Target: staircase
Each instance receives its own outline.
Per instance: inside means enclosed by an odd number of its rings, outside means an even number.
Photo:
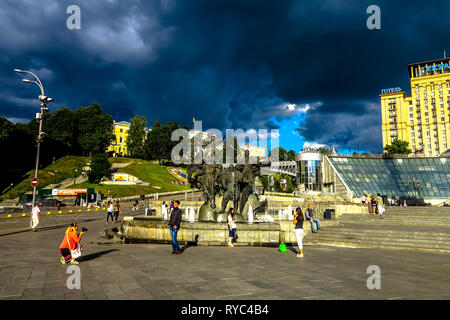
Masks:
[[[382,217],[365,214],[343,214],[336,219],[338,223],[314,234],[309,233],[305,236],[304,241],[305,245],[319,245],[365,247],[370,247],[392,249],[400,249],[446,253],[450,253],[450,207],[388,207]]]

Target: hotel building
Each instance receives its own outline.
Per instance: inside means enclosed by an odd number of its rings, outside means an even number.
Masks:
[[[409,146],[416,155],[437,156],[447,151],[450,147],[450,59],[442,59],[415,63],[408,65],[411,90],[411,96],[406,96],[404,91],[399,88],[383,89],[380,95],[381,103],[383,148],[397,139],[409,142]]]

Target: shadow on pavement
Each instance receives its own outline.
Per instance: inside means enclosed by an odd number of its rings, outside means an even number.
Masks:
[[[294,253],[297,254],[298,252],[294,247],[293,245],[286,245],[287,248]]]
[[[80,261],[78,262],[88,261],[93,259],[98,258],[102,256],[115,251],[120,251],[117,249],[109,249],[111,250],[107,250],[94,253],[83,256],[82,256],[76,260]]]
[[[38,227],[36,231],[34,232],[38,233],[44,231],[58,229],[63,228],[67,228],[67,224],[62,224],[64,225],[59,225],[43,227]],[[0,234],[0,237],[10,235],[16,234],[28,232],[26,233],[32,233],[32,232],[28,227],[27,229],[16,231],[5,233]]]
[[[195,238],[194,242],[187,242],[187,244],[182,247],[181,250],[182,253],[187,249],[192,246],[197,246],[198,244],[199,235],[196,235]]]

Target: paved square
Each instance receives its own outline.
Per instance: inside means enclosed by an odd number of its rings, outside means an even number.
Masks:
[[[402,250],[400,251],[368,248],[304,247],[305,258],[297,258],[292,247],[285,253],[278,252],[277,248],[259,247],[211,247],[193,246],[187,247],[181,256],[171,255],[171,246],[156,244],[122,244],[100,238],[100,233],[106,226],[103,215],[99,213],[89,216],[77,217],[80,225],[90,228],[83,240],[85,248],[79,265],[81,272],[81,289],[67,289],[67,280],[70,275],[66,273],[68,266],[59,264],[58,248],[67,225],[75,216],[44,217],[38,231],[34,233],[27,231],[28,219],[17,219],[13,222],[0,221],[0,299],[220,299],[389,299],[450,299],[450,260],[448,254],[436,254]],[[379,266],[381,273],[381,289],[368,290],[367,285],[367,268],[371,265]]]

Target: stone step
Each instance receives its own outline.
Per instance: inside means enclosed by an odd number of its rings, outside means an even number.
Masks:
[[[450,238],[443,236],[436,236],[427,238],[420,235],[395,235],[369,234],[327,234],[324,233],[320,234],[307,235],[304,239],[310,241],[325,240],[348,240],[371,241],[377,241],[381,242],[385,241],[394,242],[402,242],[414,244],[425,244],[438,243],[448,245],[450,245]]]
[[[427,248],[415,246],[407,246],[400,244],[385,243],[375,242],[364,242],[358,241],[349,240],[345,241],[321,241],[323,242],[317,241],[305,241],[303,242],[305,246],[325,245],[332,246],[344,246],[363,247],[361,248],[367,247],[388,249],[392,249],[397,250],[402,249],[416,251],[426,251],[436,253],[450,253],[450,248],[440,247],[427,247]]]
[[[450,247],[450,238],[442,238],[437,237],[431,238],[409,237],[384,237],[356,235],[352,234],[353,235],[320,235],[306,236],[305,241],[338,241],[346,240],[366,242],[382,242],[399,243],[403,243],[411,245],[425,246],[432,245],[441,245]]]

